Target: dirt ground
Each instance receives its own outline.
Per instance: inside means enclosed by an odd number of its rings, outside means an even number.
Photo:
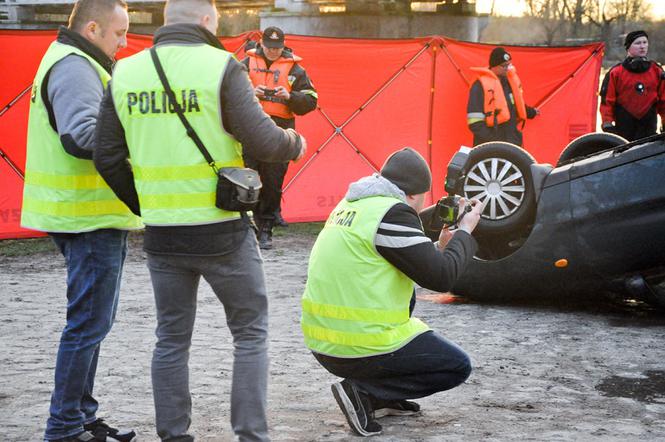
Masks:
[[[564,441],[608,441],[665,440],[665,317],[641,306],[602,305],[592,308],[476,304],[472,302],[436,303],[421,298],[415,314],[469,352],[475,368],[468,381],[456,389],[419,400],[423,410],[421,416],[381,419],[385,431],[375,440],[396,441],[448,441],[471,440],[496,441],[533,440]],[[53,250],[26,256],[0,257],[0,441],[40,441],[47,415],[59,334],[64,324],[65,269],[63,259]],[[338,441],[354,439],[329,390],[335,378],[320,367],[303,346],[299,328],[299,300],[304,287],[308,255],[315,236],[292,227],[276,238],[274,250],[263,253],[271,303],[271,376],[269,400],[271,436],[276,441]],[[116,325],[103,344],[96,384],[96,395],[100,402],[100,416],[138,430],[141,441],[156,441],[149,370],[155,323],[152,293],[139,236],[134,236],[125,270]],[[192,431],[200,441],[231,441],[228,400],[230,383],[231,345],[222,307],[204,282],[199,294],[199,309],[190,362],[193,415]]]

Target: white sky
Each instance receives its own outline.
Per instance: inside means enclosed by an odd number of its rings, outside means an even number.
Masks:
[[[522,15],[525,9],[525,0],[495,0],[495,12],[502,15]],[[665,0],[646,0],[651,6],[651,11],[653,18],[661,19],[665,18]],[[477,10],[482,13],[488,13],[491,8],[492,0],[476,0]]]

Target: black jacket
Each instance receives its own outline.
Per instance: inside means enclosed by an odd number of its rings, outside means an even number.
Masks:
[[[231,60],[226,68],[220,88],[220,96],[223,119],[220,124],[242,144],[244,152],[267,162],[284,162],[294,159],[299,154],[302,141],[296,132],[279,128],[263,111],[255,97],[245,69],[238,61]],[[112,81],[102,101],[97,128],[97,147],[94,153],[94,162],[98,171],[118,197],[136,214],[141,214],[132,171],[128,161],[129,153],[123,127],[116,114],[111,91]],[[247,229],[239,224],[245,221],[231,221],[203,226],[147,227],[144,242],[145,249],[150,252],[159,253],[198,255],[211,255],[229,253],[245,235]],[[154,45],[204,43],[223,49],[216,37],[200,26],[187,24],[178,24],[160,27],[154,35]],[[228,233],[237,233],[237,238],[230,240]]]

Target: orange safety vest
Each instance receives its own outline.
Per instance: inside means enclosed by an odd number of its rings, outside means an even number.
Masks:
[[[510,120],[510,113],[500,79],[489,68],[479,68],[475,67],[470,69],[477,73],[484,93],[484,106],[485,120],[488,127],[494,127],[495,121],[498,126]],[[517,115],[518,124],[525,121],[527,117],[526,106],[524,100],[521,82],[515,70],[511,68],[506,75],[511,88]]]
[[[291,82],[294,80],[289,81],[289,73],[294,65],[303,59],[295,55],[291,58],[280,57],[272,63],[268,70],[264,57],[256,54],[256,49],[252,49],[246,53],[249,58],[249,74],[251,82],[254,86],[261,85],[265,85],[267,89],[274,89],[279,86],[283,86],[290,94],[291,90]],[[286,103],[286,100],[274,97],[267,96],[259,99],[264,111],[269,115],[287,119],[292,119],[296,117],[291,111]]]

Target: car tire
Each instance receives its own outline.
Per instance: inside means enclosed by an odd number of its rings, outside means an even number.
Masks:
[[[557,163],[557,167],[574,160],[583,157],[608,149],[613,148],[628,143],[628,140],[618,135],[611,133],[590,133],[577,138],[568,144],[561,153]]]
[[[475,231],[480,234],[495,234],[520,229],[532,221],[535,213],[535,194],[530,167],[536,160],[525,150],[513,144],[504,142],[489,142],[477,146],[471,150],[465,169],[465,176],[462,186],[462,194],[466,199],[476,198],[487,203]]]

